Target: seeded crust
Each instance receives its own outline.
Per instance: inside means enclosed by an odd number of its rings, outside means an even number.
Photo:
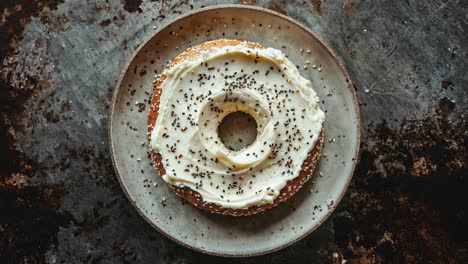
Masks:
[[[205,202],[197,191],[193,190],[188,187],[181,188],[168,184],[177,194],[182,197],[192,204],[200,209],[213,213],[236,216],[243,216],[255,214],[262,212],[279,204],[285,201],[295,194],[302,186],[306,182],[311,178],[312,173],[315,168],[321,153],[324,137],[324,131],[323,128],[315,144],[314,148],[309,152],[307,157],[303,164],[299,176],[287,182],[286,186],[281,190],[279,195],[272,204],[267,204],[259,206],[255,205],[244,209],[235,209],[222,207],[214,203]],[[221,39],[203,43],[203,44],[190,48],[175,58],[165,69],[169,69],[180,62],[189,59],[194,59],[198,56],[199,52],[215,47],[232,46],[243,44],[244,40],[229,40]],[[150,139],[152,131],[158,117],[159,111],[159,105],[161,93],[161,87],[167,76],[163,74],[155,84],[148,117],[148,138]],[[165,169],[163,166],[161,154],[150,150],[150,154],[153,161],[153,165],[160,175],[165,175]],[[249,48],[264,48],[258,44],[248,42]]]

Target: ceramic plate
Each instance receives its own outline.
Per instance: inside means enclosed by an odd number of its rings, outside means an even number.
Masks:
[[[288,17],[266,9],[237,5],[228,5],[205,8],[183,15],[168,25],[157,30],[152,37],[141,45],[125,68],[116,86],[111,108],[109,130],[111,154],[117,177],[126,195],[141,216],[157,230],[173,240],[189,248],[211,254],[225,256],[248,256],[264,254],[283,248],[306,236],[323,223],[333,211],[345,192],[352,177],[358,154],[360,132],[359,112],[353,86],[346,71],[331,50],[310,30]],[[262,214],[244,217],[221,216],[204,212],[184,202],[170,190],[150,164],[147,154],[147,126],[148,104],[153,87],[154,74],[161,72],[169,61],[188,47],[219,38],[230,38],[243,39],[281,50],[298,66],[303,76],[311,80],[322,103],[321,107],[326,112],[325,131],[326,137],[322,156],[311,180],[290,200]]]

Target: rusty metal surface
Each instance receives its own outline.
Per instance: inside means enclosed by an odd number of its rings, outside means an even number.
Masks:
[[[217,263],[221,259],[190,251],[170,241],[155,231],[139,217],[125,198],[117,183],[110,161],[107,142],[107,114],[113,88],[123,66],[137,45],[151,34],[153,30],[179,14],[198,7],[233,1],[168,1],[116,0],[82,1],[1,1],[0,38],[0,157],[0,258],[3,263],[194,263],[198,262]],[[283,251],[260,257],[221,261],[239,263],[334,263],[400,262],[441,262],[458,263],[468,258],[467,199],[467,146],[468,30],[468,4],[462,0],[434,1],[366,1],[354,0],[332,1],[277,1],[240,1],[265,7],[288,15],[309,26],[334,48],[349,69],[362,104],[363,138],[361,160],[350,188],[339,208],[321,228],[305,239]]]

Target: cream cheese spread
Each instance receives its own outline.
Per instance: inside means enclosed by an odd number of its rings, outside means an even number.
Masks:
[[[296,67],[281,51],[271,48],[251,48],[246,41],[238,45],[210,48],[169,67],[161,74],[167,76],[162,84],[158,118],[150,136],[150,147],[155,151],[160,153],[166,173],[161,177],[168,183],[178,187],[188,187],[198,192],[205,202],[211,202],[227,208],[246,208],[273,202],[288,181],[298,177],[304,161],[318,139],[325,117],[323,112],[319,107],[319,100],[309,80],[302,77]],[[224,146],[217,133],[217,128],[225,116],[235,111],[242,111],[252,116],[257,122],[257,138],[250,146],[237,151],[229,150]]]

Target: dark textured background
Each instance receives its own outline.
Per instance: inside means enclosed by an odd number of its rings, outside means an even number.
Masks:
[[[137,0],[61,1],[1,0],[0,5],[0,183],[0,263],[197,263],[345,263],[399,262],[422,263],[460,263],[468,259],[467,107],[468,93],[468,0],[379,0],[241,1],[245,3],[263,6],[290,16],[307,25],[323,37],[343,60],[355,83],[362,106],[362,133],[361,160],[346,196],[330,219],[312,235],[285,250],[265,256],[246,259],[222,259],[187,250],[165,238],[140,218],[124,196],[116,180],[110,160],[107,139],[107,118],[112,92],[124,64],[137,46],[161,25],[170,21],[177,15],[201,6],[232,1],[145,1]]]

